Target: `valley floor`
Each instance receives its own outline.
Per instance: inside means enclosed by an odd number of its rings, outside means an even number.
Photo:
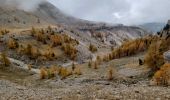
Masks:
[[[166,100],[170,99],[170,88],[168,87],[154,86],[150,86],[149,80],[146,76],[147,71],[145,66],[138,66],[138,58],[143,58],[143,54],[141,54],[136,56],[118,59],[112,61],[107,63],[101,64],[98,69],[88,68],[87,64],[81,65],[82,72],[83,74],[79,76],[73,75],[63,80],[57,77],[57,78],[46,80],[40,80],[38,74],[26,73],[19,71],[12,72],[5,70],[0,69],[0,100]],[[110,64],[114,65],[117,71],[112,81],[108,81],[106,76],[107,72],[107,66],[112,65]]]

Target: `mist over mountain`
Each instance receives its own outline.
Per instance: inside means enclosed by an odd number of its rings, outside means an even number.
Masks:
[[[0,6],[3,7],[12,7],[20,9],[27,11],[32,11],[36,9],[37,9],[38,5],[42,2],[47,1],[45,0],[0,0]]]
[[[157,23],[155,22],[151,23],[146,23],[138,26],[150,32],[156,33],[157,32],[161,31],[166,24],[164,23]]]
[[[97,21],[111,23],[119,23],[127,25],[136,25],[152,22],[166,23],[167,21],[170,17],[170,11],[169,7],[170,3],[170,0],[48,0],[55,5],[64,12],[78,18],[94,21]]]

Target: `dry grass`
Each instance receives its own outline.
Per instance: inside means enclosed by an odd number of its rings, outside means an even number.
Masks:
[[[91,44],[89,46],[89,50],[94,53],[95,52],[97,52],[97,47],[95,45]]]

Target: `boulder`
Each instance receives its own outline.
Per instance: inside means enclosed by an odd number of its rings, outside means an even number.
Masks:
[[[166,62],[170,63],[170,50],[164,53],[164,58]]]

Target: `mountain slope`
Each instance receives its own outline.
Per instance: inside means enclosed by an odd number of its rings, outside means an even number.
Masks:
[[[56,23],[71,25],[80,24],[85,24],[89,22],[84,20],[83,20],[72,17],[67,15],[63,13],[57,8],[55,6],[48,2],[42,2],[39,6],[37,10],[34,12],[32,13],[37,16],[38,16],[43,19],[49,22],[57,24]]]
[[[150,32],[156,33],[157,32],[161,31],[161,28],[162,30],[165,25],[165,23],[146,23],[139,26],[140,27]]]
[[[70,16],[63,13],[56,7],[50,3],[48,2],[42,2],[35,11],[29,12],[28,12],[14,8],[10,8],[10,7],[7,8],[1,7],[0,13],[0,25],[3,27],[25,28],[28,28],[33,26],[37,26],[39,27],[51,25],[55,26],[59,24],[59,25],[63,27],[63,30],[67,30],[67,34],[71,33],[72,36],[77,39],[81,40],[82,42],[86,42],[86,40],[88,45],[89,43],[90,42],[96,44],[108,45],[115,46],[119,45],[126,40],[138,38],[147,35],[146,31],[140,28],[120,25],[110,25],[105,23],[93,22],[88,21],[75,18]],[[69,32],[73,30],[76,32]],[[79,33],[78,36],[75,34]]]
[[[25,11],[14,8],[10,8],[0,7],[0,27],[3,28],[3,27],[10,28],[17,28],[32,27],[30,26],[34,25],[36,26],[41,25],[49,23],[44,21],[44,20],[39,19],[39,17],[28,12],[25,12]]]

